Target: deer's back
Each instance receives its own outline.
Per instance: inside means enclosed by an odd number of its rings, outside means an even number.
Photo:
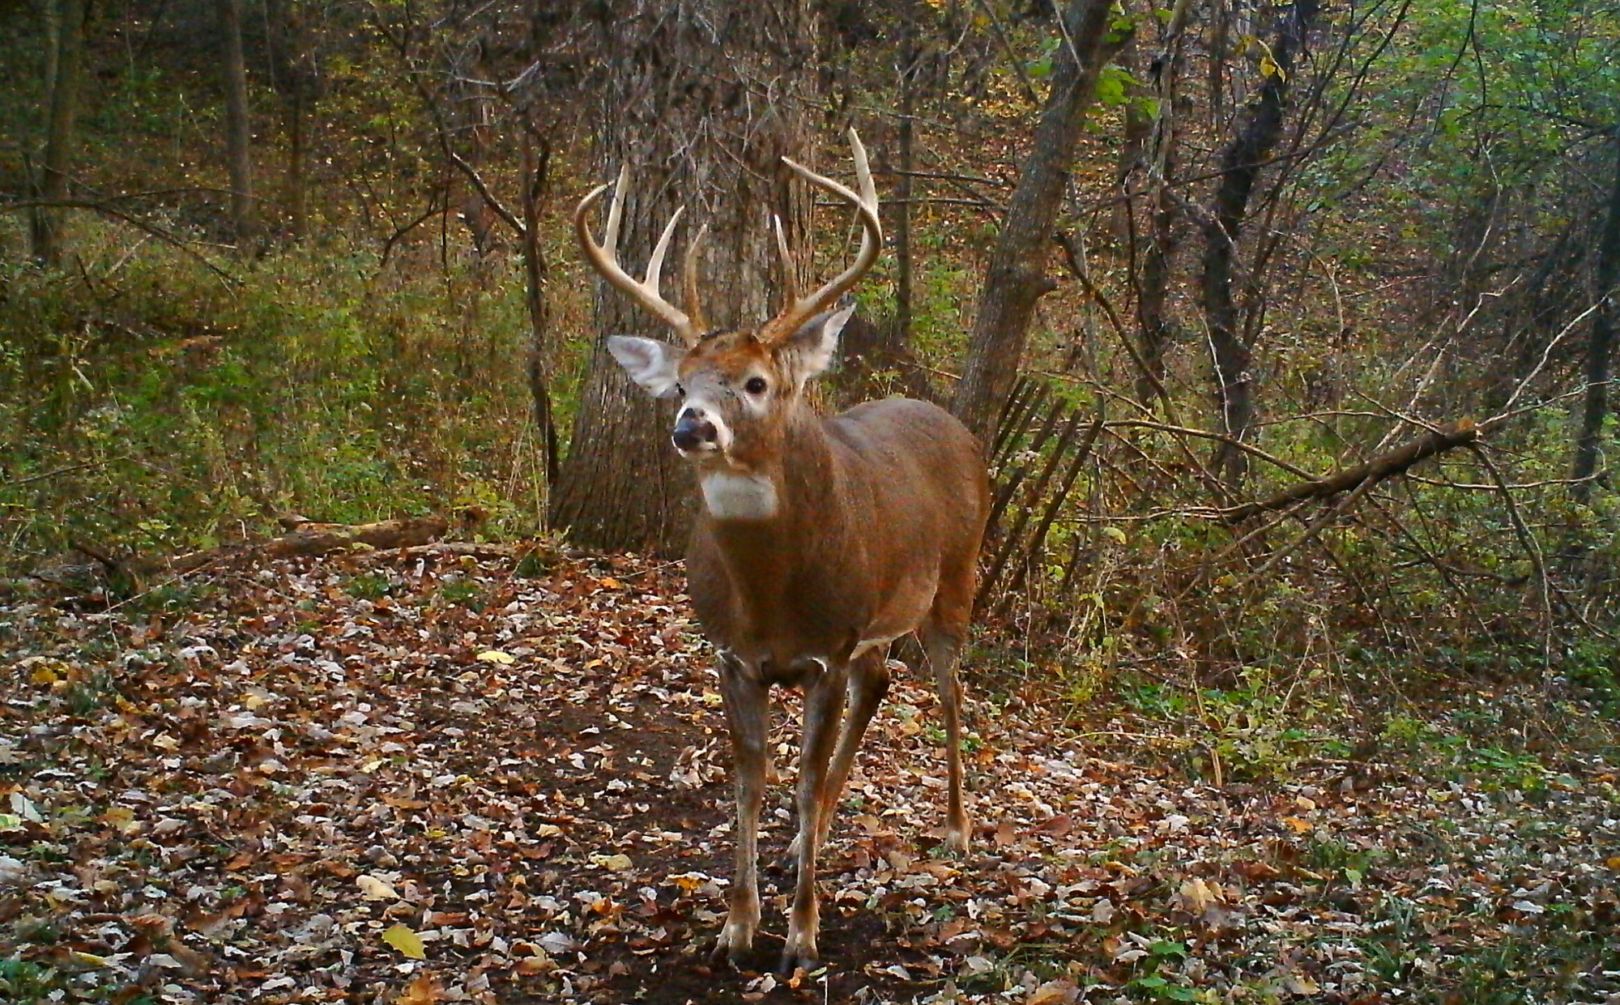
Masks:
[[[872,492],[873,508],[894,530],[907,529],[936,539],[942,548],[953,546],[970,549],[976,554],[989,504],[988,480],[979,442],[959,420],[935,404],[908,398],[893,398],[859,404],[825,423],[836,451],[846,460],[845,471],[860,478]]]

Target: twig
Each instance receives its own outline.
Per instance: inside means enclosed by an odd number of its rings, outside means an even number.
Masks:
[[[1550,668],[1552,655],[1553,612],[1552,605],[1553,591],[1539,544],[1524,521],[1513,496],[1499,470],[1482,447],[1476,443],[1469,445],[1476,457],[1497,484],[1516,535],[1523,546],[1537,576],[1544,618],[1543,635],[1544,668]]]

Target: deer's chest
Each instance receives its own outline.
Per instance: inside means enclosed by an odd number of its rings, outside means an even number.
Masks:
[[[700,483],[706,509],[716,520],[769,520],[778,514],[778,499],[776,487],[768,477],[756,476],[722,471],[703,475]]]

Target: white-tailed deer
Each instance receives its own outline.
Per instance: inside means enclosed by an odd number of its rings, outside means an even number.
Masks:
[[[662,299],[659,274],[680,210],[665,228],[640,282],[619,267],[615,249],[629,174],[620,171],[601,245],[592,238],[587,217],[609,185],[587,194],[574,215],[576,233],[586,257],[605,279],[675,330],[683,346],[635,337],[610,337],[607,347],[634,380],[656,397],[678,399],[672,444],[694,466],[703,499],[687,556],[690,595],[705,632],[719,653],[719,675],[733,751],[737,813],[736,871],[727,918],[715,951],[735,961],[750,949],[760,917],[756,870],[758,825],[767,756],[768,689],[772,684],[799,685],[806,695],[797,803],[800,827],[791,849],[798,875],[781,969],[786,973],[817,961],[816,859],[864,732],[890,682],[885,658],[891,641],[916,631],[935,677],[946,729],[948,772],[947,845],[965,852],[970,828],[962,803],[957,655],[969,628],[979,550],[990,498],[980,446],[960,422],[933,404],[900,398],[864,403],[827,419],[804,402],[804,384],[829,366],[852,307],[835,304],[874,264],[882,244],[877,197],[861,141],[850,131],[860,193],[783,158],[799,177],[854,207],[864,230],[859,253],[847,271],[805,297],[790,287],[782,312],[756,330],[706,331],[693,267],[701,230],[685,255],[685,311]],[[785,260],[787,252],[778,221],[775,240]]]

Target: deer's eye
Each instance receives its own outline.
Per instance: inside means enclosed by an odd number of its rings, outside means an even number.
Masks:
[[[683,385],[676,383],[674,389],[678,397],[683,398],[687,395]]]
[[[744,385],[745,389],[748,393],[756,395],[763,394],[767,389],[767,383],[765,379],[761,377],[756,376],[749,379]]]

